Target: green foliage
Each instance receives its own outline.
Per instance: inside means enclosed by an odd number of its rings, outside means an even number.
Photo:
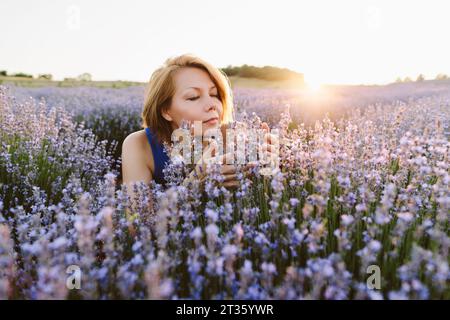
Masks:
[[[53,76],[50,74],[40,74],[38,77],[38,79],[51,80],[52,80]]]
[[[286,68],[279,68],[270,66],[258,67],[245,64],[242,66],[234,66],[234,67],[230,65],[226,67],[221,69],[227,76],[237,76],[245,78],[253,78],[265,80],[274,81],[295,80],[303,82],[304,79],[303,74],[292,71]]]
[[[441,73],[437,75],[435,79],[438,80],[447,80],[448,78],[449,77],[445,74],[443,74]]]
[[[17,73],[10,76],[16,77],[31,78],[33,78],[33,76],[29,74],[21,73]]]

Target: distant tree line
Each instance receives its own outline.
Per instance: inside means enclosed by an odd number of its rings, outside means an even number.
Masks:
[[[10,74],[5,70],[0,70],[0,76],[9,77],[18,77],[34,79],[33,75],[28,74],[20,72],[21,73],[16,73]],[[75,78],[64,78],[64,81],[92,81],[92,75],[88,73],[84,73]],[[53,75],[51,74],[38,74],[37,79],[49,80],[53,80]]]
[[[412,82],[414,81],[412,78],[408,77],[403,78],[403,79],[400,77],[399,76],[396,80],[397,83]],[[435,77],[434,81],[435,80],[446,80],[450,78],[445,74],[441,73],[440,73]],[[425,76],[423,74],[419,74],[416,79],[415,81],[417,82],[420,82],[425,80]]]
[[[233,66],[229,65],[226,67],[220,69],[228,76],[237,76],[245,78],[254,78],[258,79],[274,81],[287,80],[297,80],[303,82],[304,78],[303,74],[290,70],[286,68],[281,68],[270,66],[258,67],[245,64],[241,66]]]
[[[75,78],[64,78],[64,81],[92,81],[92,75],[88,73],[84,73]]]
[[[7,71],[3,70],[0,71],[0,76],[4,76],[17,77],[29,78],[33,78],[33,76],[29,74],[21,73],[8,74]]]

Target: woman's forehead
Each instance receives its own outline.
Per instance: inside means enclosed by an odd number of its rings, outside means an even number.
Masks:
[[[184,91],[184,90],[193,89],[193,90],[210,89],[215,86],[208,73],[204,71],[197,68],[182,68],[175,76],[175,83],[178,89]]]

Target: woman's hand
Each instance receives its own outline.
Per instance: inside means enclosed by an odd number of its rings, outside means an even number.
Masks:
[[[262,159],[260,159],[261,164],[264,167],[259,170],[262,175],[271,175],[275,169],[279,168],[279,138],[277,135],[270,133],[270,129],[267,123],[263,122],[261,125],[261,129],[262,129],[266,132],[264,135],[263,143],[260,145],[259,154]]]
[[[207,164],[210,162],[221,164],[220,168],[220,172],[224,177],[222,184],[224,187],[232,189],[239,187],[241,179],[238,179],[238,173],[237,166],[231,163],[234,155],[230,153],[218,155],[218,147],[216,142],[212,140],[203,152],[201,159],[195,164],[194,169],[189,176],[185,179],[184,183],[185,185],[197,178],[203,184],[208,174],[207,169]],[[264,141],[259,146],[259,150],[260,163],[262,166],[260,173],[264,175],[271,174],[275,166],[278,165],[278,150],[279,146],[278,137],[275,135],[270,133],[270,129],[267,123],[263,122],[261,125],[261,129],[265,130]],[[251,168],[255,167],[258,163],[252,162],[246,164],[243,168],[242,173],[249,176]],[[269,168],[263,166],[268,164],[270,164]]]
[[[229,164],[233,158],[233,154],[229,153],[220,155],[217,154],[218,147],[216,141],[211,141],[203,153],[202,157],[197,163],[195,167],[195,171],[201,182],[204,182],[208,174],[207,169],[207,164],[212,163],[220,164],[220,174],[224,176],[224,179],[221,185],[225,187],[231,189],[238,188],[240,184],[238,177],[238,173],[237,166],[233,164]],[[249,163],[244,166],[242,172],[244,175],[249,173],[250,169],[256,165],[253,163]]]

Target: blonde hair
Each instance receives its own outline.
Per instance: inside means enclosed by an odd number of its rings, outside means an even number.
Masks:
[[[206,71],[217,88],[219,97],[223,106],[220,122],[226,124],[233,120],[233,99],[230,82],[228,78],[224,72],[202,59],[192,54],[184,54],[179,56],[168,58],[163,65],[153,72],[146,89],[144,106],[142,113],[142,127],[150,127],[157,137],[160,142],[164,142],[171,143],[172,128],[170,124],[162,115],[162,111],[166,110],[170,107],[175,90],[175,85],[173,77],[176,71],[184,67],[194,67]]]

